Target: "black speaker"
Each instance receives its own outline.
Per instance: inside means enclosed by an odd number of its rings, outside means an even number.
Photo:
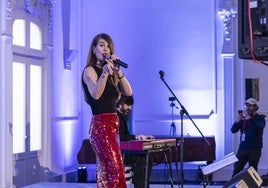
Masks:
[[[267,23],[268,17],[268,2],[263,0],[250,0],[250,4],[247,0],[238,0],[238,52],[239,58],[244,59],[252,59],[252,55],[250,49],[253,44],[254,49],[255,58],[259,60],[268,60],[268,21]],[[250,21],[252,26],[252,35],[250,35],[250,30],[249,25]],[[250,36],[252,36],[253,43],[251,45]],[[249,19],[249,13],[248,8],[250,9],[251,16]]]
[[[234,183],[238,182],[242,180],[244,181],[246,185],[250,188],[260,188],[263,181],[259,175],[255,170],[253,167],[250,167],[245,169],[236,175],[228,182],[224,184],[223,188],[230,188],[234,187]]]
[[[260,97],[259,86],[259,78],[248,78],[246,79],[245,80],[245,93],[246,95],[245,100],[249,99],[247,98],[252,98],[252,97],[256,99],[258,102]]]
[[[78,167],[77,171],[77,175],[78,181],[76,182],[81,183],[87,183],[87,176],[88,176],[87,172],[87,168],[85,167]]]

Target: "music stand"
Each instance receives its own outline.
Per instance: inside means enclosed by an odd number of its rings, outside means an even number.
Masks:
[[[183,147],[184,143],[183,130],[183,117],[185,113],[187,116],[196,128],[202,137],[207,143],[209,145],[210,145],[209,141],[206,139],[195,123],[192,119],[191,117],[184,106],[183,106],[174,93],[164,79],[164,71],[160,70],[159,72],[161,80],[162,80],[168,89],[179,104],[181,108],[180,112],[181,120],[181,133],[180,150],[180,169],[181,167],[180,174],[180,178],[181,188],[183,188],[184,177],[183,168]]]
[[[205,176],[205,181],[203,183],[203,187],[205,188],[208,183],[207,179],[209,174],[211,174],[227,166],[234,163],[238,160],[235,154],[233,152],[212,163],[208,165],[201,167],[202,174]]]

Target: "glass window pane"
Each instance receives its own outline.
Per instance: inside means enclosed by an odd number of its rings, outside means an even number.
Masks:
[[[26,31],[25,26],[25,20],[20,19],[16,19],[13,24],[13,43],[14,45],[23,46],[25,47],[26,43],[25,42],[26,40],[25,29]]]
[[[13,153],[18,153],[25,152],[25,130],[26,126],[25,115],[25,65],[20,63],[14,62],[13,65]]]
[[[41,88],[42,84],[41,75],[41,66],[33,65],[31,65],[30,68],[30,151],[40,150],[41,148],[41,132],[42,106],[41,100],[42,96]]]
[[[30,48],[38,50],[41,50],[42,48],[42,42],[41,31],[39,27],[35,24],[31,22],[30,25]]]

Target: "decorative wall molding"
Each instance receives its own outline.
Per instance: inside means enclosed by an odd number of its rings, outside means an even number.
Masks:
[[[39,17],[41,19],[45,19],[46,16],[48,16],[48,22],[49,32],[53,31],[52,30],[53,16],[53,9],[55,5],[59,0],[23,0],[25,1],[19,0],[6,0],[6,18],[7,20],[11,20],[14,19],[13,12],[15,12],[17,10],[23,10],[29,14]],[[43,15],[46,14],[48,15]]]
[[[44,5],[48,6],[50,10],[53,9],[54,6],[57,0],[24,0],[25,5],[26,9],[27,12],[31,14],[35,14],[39,15],[38,14],[42,9]]]
[[[53,11],[54,7],[58,0],[38,0],[44,5],[48,5],[49,9],[48,12],[49,10],[48,15],[49,18],[48,23],[48,30],[51,34],[53,27]]]
[[[7,0],[6,3],[6,19],[9,20],[11,19],[12,5],[11,1],[9,0]]]
[[[232,33],[233,29],[232,27],[234,18],[236,17],[237,13],[237,5],[236,0],[221,0],[219,6],[218,13],[222,19],[223,20],[223,24],[224,32],[225,36],[224,37],[225,41],[231,41],[232,39]]]

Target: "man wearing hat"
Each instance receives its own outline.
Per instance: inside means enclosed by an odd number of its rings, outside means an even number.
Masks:
[[[232,176],[234,176],[241,171],[242,171],[247,163],[251,166],[257,171],[258,169],[258,164],[261,156],[261,152],[263,145],[263,132],[266,122],[264,116],[257,113],[258,108],[259,108],[257,100],[253,98],[250,98],[245,101],[245,111],[240,110],[237,116],[237,118],[233,125],[232,124],[231,132],[234,133],[240,132],[240,143],[239,148],[236,155],[239,160],[234,164],[234,168]]]

